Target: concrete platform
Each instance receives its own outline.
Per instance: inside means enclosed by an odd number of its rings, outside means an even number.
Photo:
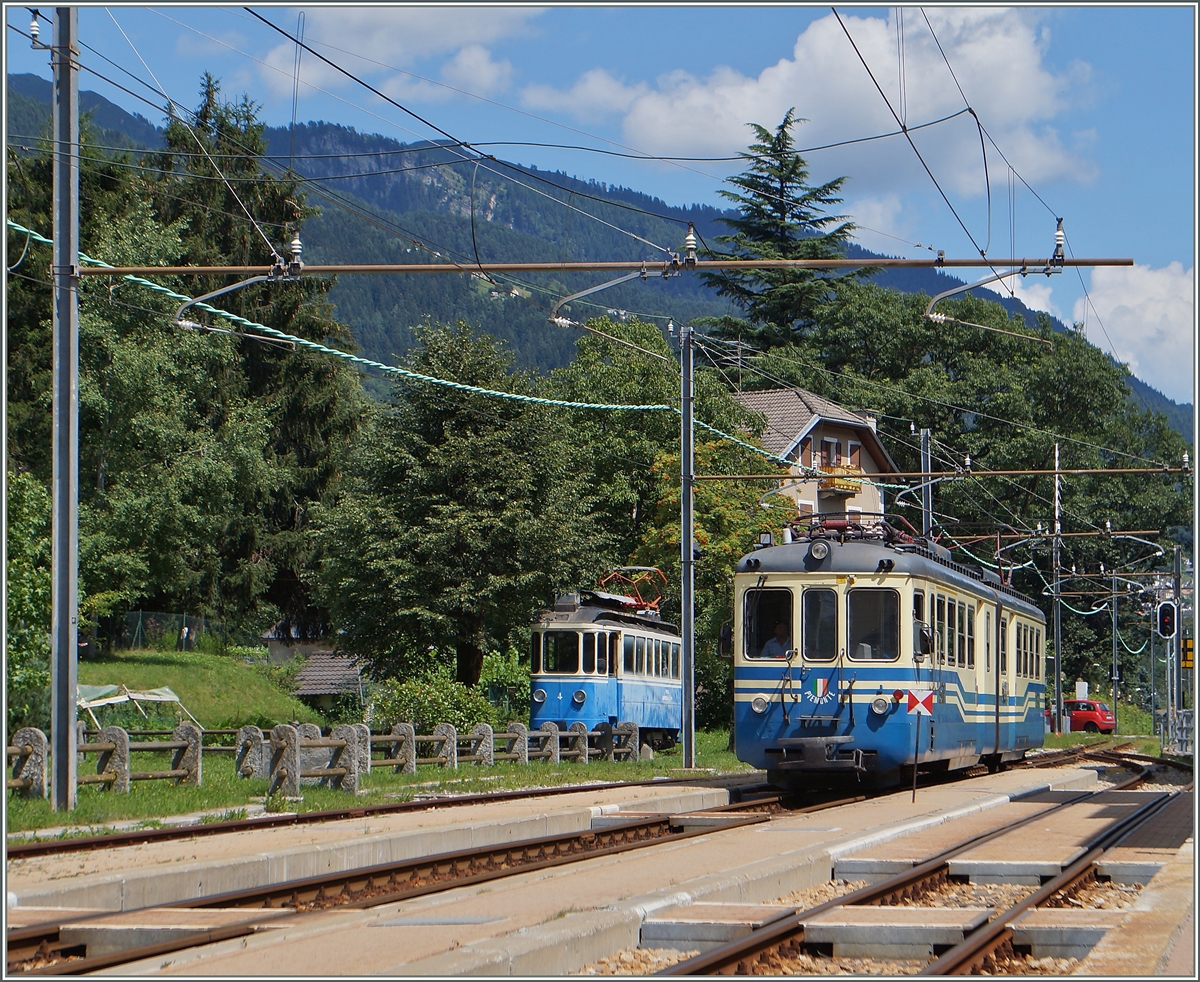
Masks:
[[[249,830],[226,835],[8,861],[6,889],[17,897],[17,906],[86,907],[117,911],[197,899],[219,893],[439,853],[587,830],[599,815],[608,814],[616,820],[627,811],[662,813],[687,812],[729,803],[727,788],[672,786],[661,788],[648,786],[470,806],[341,820],[317,825]]]
[[[1026,912],[1013,922],[1013,944],[1018,945],[1030,945],[1034,958],[1054,957],[1083,959],[1100,942],[1109,930],[1122,924],[1125,918],[1125,912],[1099,909],[1053,908],[1038,908]]]
[[[1096,785],[1095,772],[1066,767],[1054,770],[1006,772],[921,791],[914,806],[908,790],[809,815],[786,815],[763,824],[708,834],[647,849],[593,859],[365,911],[327,911],[255,936],[127,966],[104,975],[169,974],[192,976],[245,976],[265,973],[292,976],[366,974],[440,976],[477,975],[564,975],[621,949],[638,946],[644,920],[660,912],[697,902],[761,904],[828,880],[838,856],[925,830],[936,830],[944,843],[962,842],[957,823],[991,816],[998,825],[1011,798],[1037,788],[1087,788]],[[440,927],[421,926],[435,918]]]
[[[92,918],[83,923],[63,925],[59,935],[61,941],[68,944],[86,944],[88,957],[111,954],[137,947],[171,941],[188,935],[247,922],[267,919],[278,920],[295,916],[295,912],[288,909],[263,910],[259,909],[205,910],[177,909],[113,914],[106,917]]]
[[[942,948],[961,943],[966,935],[988,921],[993,911],[982,907],[944,908],[861,906],[843,906],[826,911],[803,923],[805,944],[830,944],[834,957],[891,958],[900,959],[929,959],[935,952],[935,947]]]
[[[743,937],[766,924],[795,912],[795,908],[777,905],[698,902],[689,905],[672,907],[647,917],[641,927],[640,946],[647,948],[673,948],[681,951],[696,950],[703,951]]]

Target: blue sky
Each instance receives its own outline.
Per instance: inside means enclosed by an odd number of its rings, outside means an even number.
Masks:
[[[995,146],[987,145],[992,197],[990,257],[1043,256],[1052,248],[1055,215],[1062,216],[1075,256],[1132,256],[1134,269],[1083,270],[1091,307],[1075,272],[1017,282],[1013,288],[1029,305],[1087,325],[1088,338],[1130,364],[1138,375],[1180,402],[1193,399],[1195,200],[1195,9],[1179,7],[924,8],[887,8],[839,7],[846,25],[893,107],[910,127],[959,111],[968,101],[1005,156],[1051,210],[1014,178]],[[461,139],[565,143],[675,155],[724,156],[745,148],[750,120],[772,127],[792,105],[807,122],[796,129],[796,144],[805,147],[893,131],[896,123],[828,6],[433,7],[254,7],[293,34],[303,8],[307,41],[323,54]],[[82,7],[81,39],[142,79],[154,75],[174,100],[194,105],[201,72],[212,71],[230,97],[248,93],[273,126],[291,120],[294,45],[237,7]],[[866,247],[898,255],[929,256],[929,245],[963,257],[976,251],[902,136],[863,145],[806,154],[815,181],[846,175],[844,211],[861,226],[858,238]],[[638,188],[674,204],[720,203],[721,178],[739,170],[733,163],[663,164],[572,151],[513,147],[495,151],[520,162]],[[914,134],[922,154],[980,247],[988,241],[988,210],[979,133],[968,115]],[[302,58],[298,119],[325,119],[406,140],[437,135],[306,54]],[[47,58],[10,30],[6,34],[8,71],[49,75]],[[82,85],[156,121],[154,110],[85,71]],[[82,64],[119,79],[118,71],[84,48]],[[8,24],[28,30],[27,8],[7,7]],[[955,74],[953,78],[933,39],[935,34]]]

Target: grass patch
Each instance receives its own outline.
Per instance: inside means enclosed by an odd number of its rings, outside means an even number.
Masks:
[[[236,658],[199,652],[136,650],[115,652],[99,660],[80,660],[78,667],[79,683],[92,685],[123,684],[135,690],[169,686],[205,728],[228,728],[250,723],[271,725],[295,720],[320,724],[322,720],[317,712],[280,689],[258,669]]]
[[[610,781],[685,777],[678,747],[649,761],[564,763],[554,767],[538,762],[523,766],[504,761],[489,769],[465,765],[456,771],[446,771],[433,765],[419,767],[417,775],[397,775],[388,768],[377,769],[360,781],[360,793],[357,799],[335,790],[303,786],[302,801],[288,801],[277,795],[265,801],[269,812],[310,811],[343,808],[356,801],[381,804],[441,793],[463,794]],[[27,800],[8,793],[7,812],[9,831],[17,832],[64,825],[106,826],[116,821],[148,819],[223,808],[231,818],[253,801],[262,802],[267,793],[267,781],[242,779],[235,776],[232,755],[225,754],[205,758],[202,787],[177,786],[167,781],[135,782],[129,794],[115,795],[94,785],[79,788],[77,809],[69,814],[51,811],[47,800]],[[728,751],[727,732],[702,732],[697,734],[697,767],[718,774],[754,771]],[[132,765],[134,770],[156,770],[169,768],[169,756],[135,752]]]
[[[1066,749],[1081,745],[1086,746],[1107,743],[1115,740],[1117,744],[1131,743],[1133,752],[1156,756],[1161,756],[1161,746],[1159,738],[1155,736],[1135,734],[1131,735],[1118,732],[1116,736],[1078,732],[1071,732],[1060,734],[1046,734],[1044,744],[1046,749]]]

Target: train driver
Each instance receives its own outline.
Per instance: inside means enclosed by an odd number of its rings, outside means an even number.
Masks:
[[[764,644],[761,654],[761,658],[785,658],[787,653],[792,648],[788,621],[781,620],[776,623],[774,630],[774,636]]]

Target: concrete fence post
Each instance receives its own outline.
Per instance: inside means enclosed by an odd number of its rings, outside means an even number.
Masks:
[[[86,737],[87,723],[83,720],[77,720],[75,724],[76,734],[76,747],[80,746],[88,742]],[[81,752],[77,752],[77,772],[85,766],[85,755]]]
[[[630,721],[618,723],[614,728],[614,758],[621,756],[630,761],[635,761],[639,759],[640,749],[640,737],[638,724]]]
[[[198,786],[202,786],[202,732],[197,725],[189,721],[185,721],[176,726],[172,737],[173,741],[189,743],[186,748],[176,749],[173,755],[171,769],[183,769],[188,771],[188,776],[180,779],[176,783]]]
[[[334,727],[331,733],[331,739],[344,740],[347,745],[343,748],[329,748],[328,762],[324,765],[331,768],[345,768],[347,773],[343,775],[330,776],[327,780],[327,786],[353,794],[357,793],[359,781],[359,766],[358,733],[354,724],[342,724]]]
[[[269,793],[279,792],[288,797],[298,797],[300,793],[300,778],[301,766],[299,742],[300,736],[296,727],[288,724],[280,724],[272,729],[270,742]]]
[[[111,782],[107,782],[110,790],[116,793],[129,793],[131,787],[129,751],[129,739],[127,731],[118,726],[107,726],[100,731],[97,742],[103,744],[114,744],[116,749],[109,751],[101,751],[98,756],[96,774],[110,774],[114,777]]]
[[[360,777],[371,774],[371,732],[369,726],[364,723],[353,724],[357,738],[358,769]]]
[[[457,734],[454,726],[447,723],[440,723],[435,726],[431,736],[444,738],[440,744],[441,750],[437,755],[443,758],[443,766],[450,769],[457,769]]]
[[[596,747],[599,752],[598,758],[602,761],[613,761],[614,738],[612,725],[606,722],[600,722],[595,726],[596,738]]]
[[[235,766],[235,775],[244,778],[267,779],[270,775],[270,761],[269,743],[265,741],[263,731],[255,725],[245,725],[240,728],[237,735]]]
[[[310,770],[326,766],[329,754],[328,748],[311,748],[307,749],[300,747],[300,760],[301,770]],[[320,739],[322,734],[319,726],[311,723],[300,723],[296,728],[300,741]],[[311,785],[319,783],[319,779],[313,778],[301,778],[299,783]]]
[[[480,766],[494,767],[494,734],[493,729],[488,723],[481,723],[473,727],[469,735],[470,743],[469,753],[481,757],[476,763]]]
[[[549,755],[546,759],[549,764],[554,765],[558,765],[561,761],[560,753],[559,730],[557,724],[552,721],[546,721],[541,725],[540,730],[544,732],[549,733],[549,737],[545,740],[543,749],[549,751]]]
[[[397,759],[402,762],[393,767],[393,773],[416,774],[417,770],[416,760],[417,756],[414,726],[410,723],[401,722],[393,725],[391,735],[398,738],[395,742],[388,744],[388,756],[392,759]]]
[[[506,742],[506,752],[516,754],[515,763],[525,765],[529,763],[528,750],[528,730],[524,724],[516,721],[508,723],[506,734],[502,737]]]
[[[20,789],[20,796],[27,798],[43,798],[47,796],[48,755],[48,744],[46,734],[39,729],[31,727],[24,727],[16,731],[11,742],[21,751],[13,760],[11,777],[15,779],[25,779],[31,782],[28,787]]]
[[[577,721],[570,724],[568,731],[570,749],[577,752],[576,763],[587,764],[589,760],[589,741],[588,737],[589,727],[581,721]]]

